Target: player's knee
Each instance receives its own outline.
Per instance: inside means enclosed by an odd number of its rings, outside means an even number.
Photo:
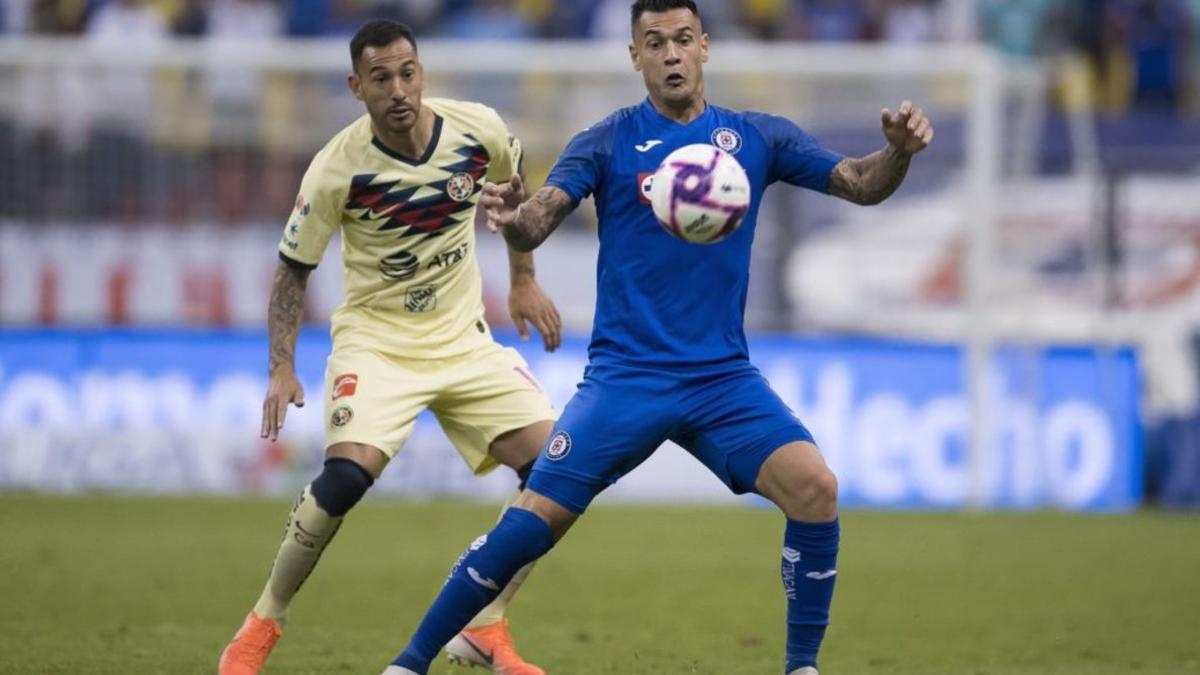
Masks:
[[[354,461],[343,458],[330,458],[325,461],[322,473],[312,482],[310,490],[318,505],[333,517],[341,517],[351,509],[362,497],[374,482],[370,473],[363,467]]]
[[[821,470],[806,476],[797,476],[790,482],[789,497],[784,508],[785,513],[789,519],[806,522],[827,522],[833,520],[837,515],[838,483],[836,476],[825,466]]]
[[[829,516],[827,520],[831,520],[836,516],[838,495],[839,490],[837,478],[830,469],[826,468],[816,476],[813,482],[813,503],[814,507],[825,512]]]

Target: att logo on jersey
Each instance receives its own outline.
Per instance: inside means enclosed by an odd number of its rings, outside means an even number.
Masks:
[[[436,255],[429,262],[426,269],[443,268],[449,268],[462,262],[466,255],[468,250],[468,244],[465,242],[454,248]]]
[[[382,259],[379,263],[379,269],[384,277],[393,280],[406,280],[414,277],[419,268],[419,258],[414,254],[407,251],[399,251]]]

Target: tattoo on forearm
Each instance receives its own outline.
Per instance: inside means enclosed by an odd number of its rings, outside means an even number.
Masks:
[[[295,347],[304,312],[304,298],[309,271],[295,268],[281,261],[276,270],[269,306],[268,325],[270,350],[269,357],[269,372],[281,365],[294,366],[294,357]]]
[[[572,209],[571,199],[566,193],[556,187],[543,187],[536,192],[533,197],[519,206],[514,224],[504,229],[505,237],[510,246],[517,251],[531,251],[539,245],[553,232]]]
[[[828,193],[860,205],[873,205],[881,202],[893,194],[903,182],[911,160],[911,155],[900,152],[890,145],[884,149],[862,158],[847,158],[838,163],[830,177],[828,188]]]

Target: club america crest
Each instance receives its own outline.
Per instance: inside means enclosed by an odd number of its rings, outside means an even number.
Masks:
[[[331,415],[331,425],[335,427],[342,427],[349,423],[353,418],[353,410],[348,406],[343,405],[336,408]]]
[[[475,182],[471,175],[465,172],[457,172],[451,176],[447,183],[446,191],[449,197],[456,202],[462,202],[469,198],[474,192]]]

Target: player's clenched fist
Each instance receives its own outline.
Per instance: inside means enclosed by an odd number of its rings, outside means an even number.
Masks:
[[[911,101],[905,100],[894,115],[885,107],[881,112],[881,122],[884,135],[889,144],[898,150],[909,155],[919,152],[929,145],[933,138],[934,132],[931,122],[925,115],[923,110],[914,106]]]
[[[490,231],[497,232],[502,228],[510,224],[515,220],[517,207],[525,200],[525,191],[520,175],[514,174],[509,181],[503,183],[485,182],[479,204],[485,209],[486,224]]]
[[[295,404],[298,408],[304,406],[304,396],[303,389],[292,368],[285,366],[279,366],[274,369],[270,376],[268,389],[263,406],[263,415],[260,436],[275,441],[284,423],[289,404]]]

